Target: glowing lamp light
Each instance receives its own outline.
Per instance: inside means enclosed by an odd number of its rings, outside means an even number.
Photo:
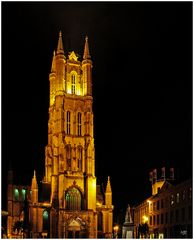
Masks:
[[[148,222],[148,217],[144,215],[142,218],[143,218],[143,222],[145,223]]]
[[[116,225],[113,227],[114,233],[114,237],[117,238],[118,238],[118,233],[119,227],[120,226]]]

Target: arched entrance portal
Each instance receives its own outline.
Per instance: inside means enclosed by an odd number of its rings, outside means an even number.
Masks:
[[[73,219],[67,227],[66,232],[66,237],[69,238],[87,238],[86,228],[85,227],[85,223],[84,223],[78,219]]]

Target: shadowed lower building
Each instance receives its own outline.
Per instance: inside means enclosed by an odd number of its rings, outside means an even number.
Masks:
[[[24,234],[34,238],[42,237],[61,238],[83,238],[112,237],[112,231],[113,212],[112,197],[112,192],[109,176],[108,178],[106,190],[103,195],[96,183],[95,168],[95,154],[93,130],[93,114],[92,105],[93,101],[92,92],[92,65],[87,36],[85,42],[83,60],[79,62],[77,54],[73,51],[66,57],[64,53],[62,38],[62,34],[60,31],[57,49],[53,56],[51,71],[49,76],[50,86],[50,99],[48,129],[48,143],[45,149],[45,175],[40,185],[37,182],[35,171],[32,180],[31,186],[15,186],[10,176],[8,187],[8,236],[11,237],[13,233],[13,226],[18,221],[26,221],[28,228]],[[28,214],[25,216],[24,205],[24,199],[27,199],[27,208]]]
[[[175,169],[171,168],[171,173],[169,178],[165,178],[165,168],[162,168],[162,177],[159,179],[157,179],[157,171],[155,168],[154,173],[155,177],[151,178],[152,186],[152,196],[146,199],[138,205],[133,208],[135,229],[135,237],[140,238],[192,238],[192,184],[191,179],[180,183],[176,183],[174,179],[174,170]]]

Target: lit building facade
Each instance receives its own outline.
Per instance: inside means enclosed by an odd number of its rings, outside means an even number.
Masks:
[[[51,71],[49,76],[50,88],[50,99],[48,129],[48,143],[45,149],[45,175],[40,185],[37,182],[35,170],[32,180],[31,187],[19,186],[15,186],[10,176],[8,187],[8,211],[9,213],[7,227],[10,238],[13,233],[12,228],[15,222],[27,218],[30,227],[29,231],[30,237],[36,238],[40,237],[63,238],[83,238],[112,237],[113,208],[112,201],[112,192],[109,176],[107,182],[106,191],[102,194],[100,188],[96,183],[95,168],[95,159],[93,114],[92,105],[93,100],[92,93],[92,63],[89,48],[88,39],[86,36],[84,49],[83,60],[79,62],[77,54],[73,51],[66,57],[64,53],[62,38],[62,34],[60,31],[57,49],[53,55]],[[25,216],[24,205],[24,199],[27,199],[28,208],[28,212]]]
[[[140,204],[133,208],[135,229],[135,236],[138,238],[144,237],[142,235],[146,234],[148,238],[192,238],[192,184],[190,179],[186,181],[178,184],[173,183],[172,179],[167,179],[163,178],[158,180],[156,179],[152,183],[152,196],[146,199]],[[148,232],[143,234],[140,227],[147,223],[148,228]]]

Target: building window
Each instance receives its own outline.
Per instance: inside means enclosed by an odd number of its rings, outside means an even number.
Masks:
[[[193,198],[192,197],[192,188],[190,186],[189,191],[189,199]]]
[[[161,200],[161,208],[165,207],[164,206],[164,202],[162,198]]]
[[[162,212],[161,217],[161,224],[165,223],[164,222],[164,217]]]
[[[178,192],[176,195],[176,203],[179,203],[180,201],[180,196]]]
[[[150,216],[150,225],[152,225],[152,216]]]
[[[169,205],[169,198],[167,196],[165,199],[165,206],[168,207]]]
[[[171,206],[175,205],[174,204],[174,195],[171,195],[170,202]]]
[[[174,212],[172,210],[170,213],[170,224],[172,224],[174,220],[173,217],[174,219]]]
[[[182,208],[181,211],[181,218],[184,223],[185,220],[185,208]]]
[[[165,223],[168,224],[168,212],[166,212],[165,217]]]
[[[179,222],[179,210],[177,209],[175,213],[176,224],[177,223]]]
[[[80,191],[76,188],[71,188],[66,194],[66,209],[69,210],[77,210],[77,211],[81,210],[81,195]]]
[[[75,74],[72,74],[71,77],[71,93],[74,94],[75,94],[75,84],[76,82],[75,77],[76,79]]]
[[[186,191],[184,189],[182,195],[182,200],[184,201],[186,197]]]
[[[160,203],[159,205],[160,201],[158,199],[157,204],[157,210],[161,209],[160,208]]]
[[[156,218],[154,214],[153,219],[153,224],[154,226],[156,222]]]
[[[153,205],[153,211],[157,210],[156,209],[156,202],[154,202]]]
[[[19,201],[19,191],[16,187],[14,190],[14,197],[15,201]]]
[[[70,170],[71,168],[71,145],[67,145],[66,148],[66,152],[67,166],[67,170]]]
[[[191,205],[189,206],[188,207],[188,220],[191,220],[192,218],[192,209]]]
[[[48,230],[49,228],[49,214],[47,210],[46,210],[44,211],[43,212],[43,230]]]
[[[78,136],[81,136],[81,132],[82,120],[81,122],[82,118],[81,120],[82,115],[79,111],[78,116]]]
[[[24,189],[22,189],[22,200],[24,201],[26,198],[26,190]]]
[[[69,135],[70,134],[71,126],[71,122],[69,121],[71,121],[70,117],[71,117],[70,111],[67,111],[67,134]]]
[[[83,151],[81,146],[79,146],[78,149],[78,155],[77,168],[80,170],[82,170],[82,153]]]
[[[159,215],[157,215],[157,225],[159,225]]]

